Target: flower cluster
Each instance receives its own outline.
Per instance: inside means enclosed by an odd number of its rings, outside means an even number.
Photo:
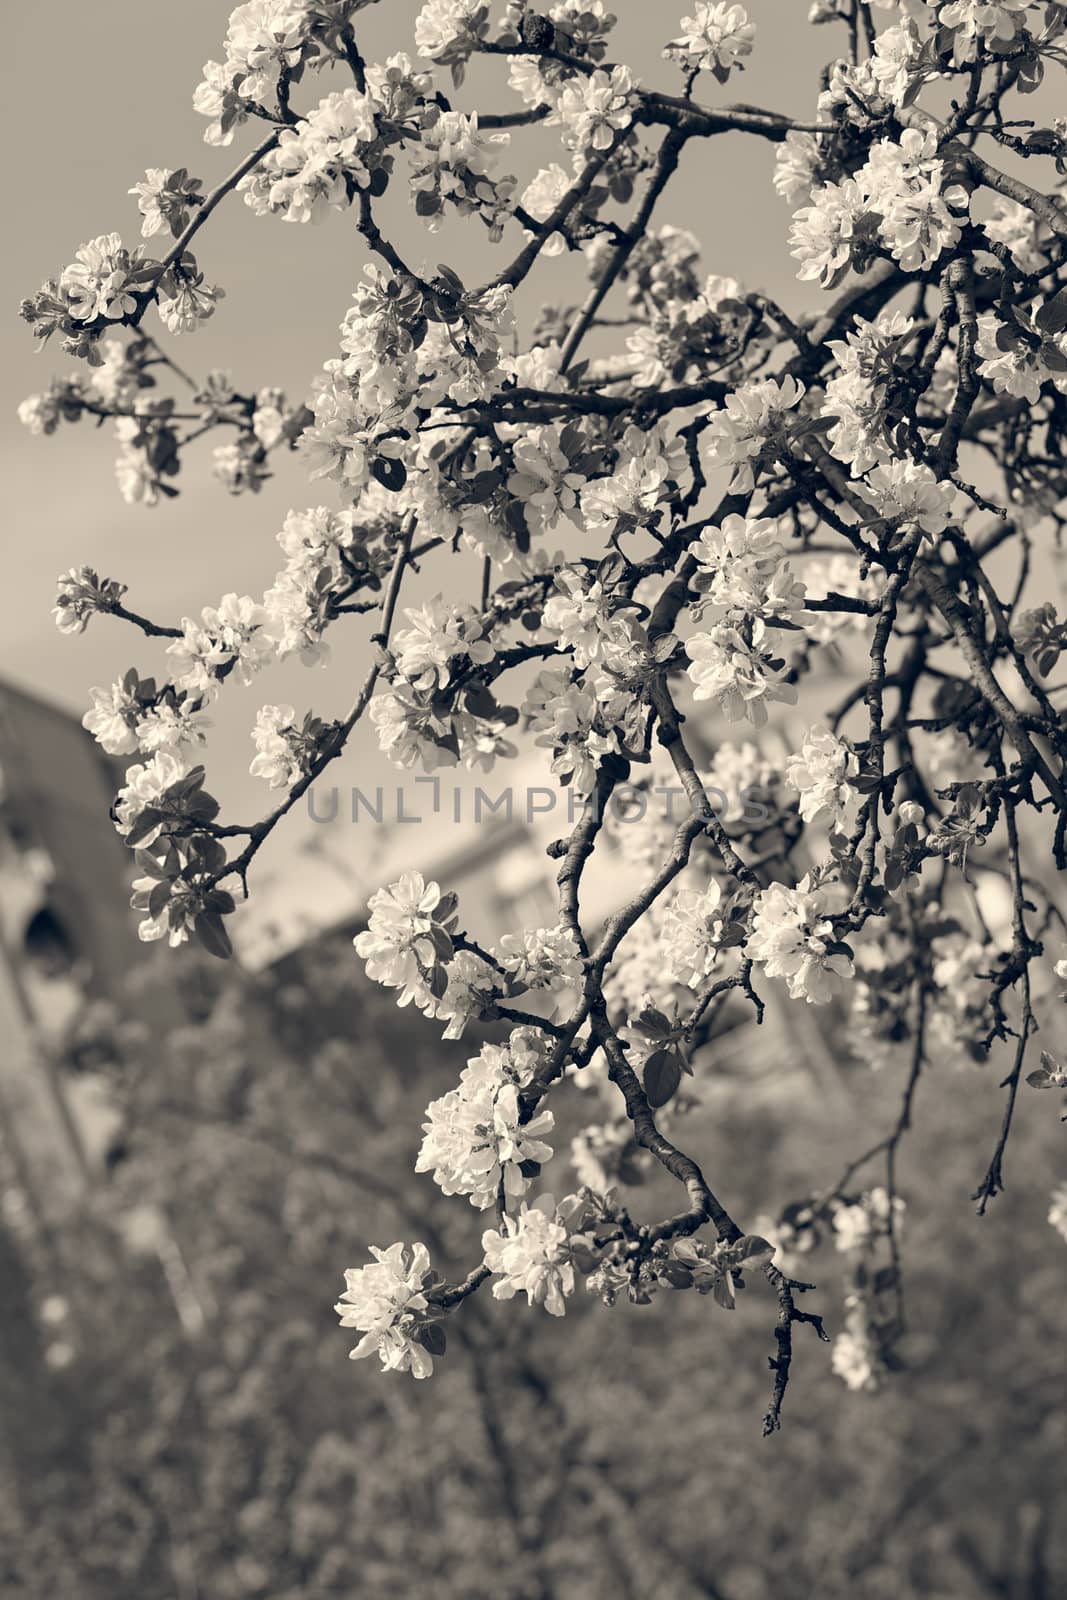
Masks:
[[[543,1194],[530,1206],[524,1200],[517,1215],[506,1215],[500,1230],[488,1230],[481,1236],[485,1262],[494,1276],[492,1292],[496,1299],[512,1299],[517,1292],[525,1292],[530,1306],[542,1306],[552,1316],[564,1316],[567,1296],[574,1292],[575,1276],[567,1226],[557,1211],[552,1196]]]
[[[495,952],[499,964],[518,985],[530,989],[572,987],[580,984],[584,971],[583,959],[571,929],[561,924],[551,928],[540,928],[503,936]]]
[[[946,182],[945,163],[938,155],[935,129],[907,128],[898,142],[885,138],[873,146],[868,161],[849,178],[819,186],[813,191],[810,204],[800,208],[794,216],[791,249],[800,264],[799,279],[820,281],[825,288],[833,287],[852,266],[862,270],[879,250],[887,252],[905,272],[914,273],[931,267],[960,239],[960,215],[967,210],[968,192],[958,183]]]
[[[540,1058],[536,1047],[531,1047],[530,1030],[518,1029],[507,1047],[487,1046],[462,1071],[458,1087],[430,1103],[415,1171],[430,1172],[445,1194],[465,1194],[473,1206],[482,1210],[525,1193],[532,1173],[552,1157],[552,1149],[543,1139],[555,1126],[552,1112],[543,1111],[523,1122],[518,1094],[531,1078]]]
[[[373,101],[352,86],[326,96],[296,130],[284,129],[275,148],[269,152],[262,163],[240,181],[246,202],[259,216],[269,212],[290,221],[320,223],[331,209],[346,209],[354,191],[370,183],[371,169],[367,162],[367,151],[377,140],[378,130]]]
[[[861,796],[854,783],[859,774],[859,761],[847,744],[826,728],[811,728],[806,734],[801,749],[787,760],[784,774],[786,783],[798,792],[800,814],[808,823],[825,814],[834,829],[846,833],[854,826]]]
[[[836,938],[832,921],[826,916],[826,892],[814,886],[806,876],[795,889],[778,882],[759,892],[753,905],[752,930],[745,947],[749,958],[763,966],[768,976],[785,978],[790,996],[815,1004],[826,1004],[852,975],[853,966],[850,948]]]
[[[670,43],[664,51],[665,56],[675,59],[688,71],[711,71],[720,82],[725,82],[733,67],[742,68],[744,60],[752,52],[756,31],[743,6],[718,0],[699,0],[693,15],[681,18],[682,35]]]
[[[433,1371],[433,1358],[427,1346],[427,1330],[433,1327],[427,1290],[435,1281],[426,1247],[420,1243],[410,1246],[399,1242],[387,1248],[370,1247],[375,1264],[345,1271],[345,1289],[335,1307],[342,1327],[355,1329],[363,1335],[350,1353],[351,1360],[377,1354],[384,1370],[410,1371],[416,1379],[428,1377]]]
[[[187,618],[182,619],[182,636],[168,647],[167,654],[174,658],[174,683],[178,689],[190,695],[209,698],[217,693],[221,680],[233,671],[245,685],[274,657],[276,647],[267,632],[268,613],[251,597],[231,593],[224,596],[217,607],[204,607],[199,621]]]
[[[764,379],[747,384],[727,397],[722,411],[712,415],[705,437],[712,466],[733,468],[728,491],[733,494],[752,492],[755,476],[765,452],[773,455],[775,445],[786,448],[783,430],[787,413],[798,405],[804,394],[803,386],[790,376],[782,380]]]
[[[720,907],[722,892],[718,882],[713,878],[704,890],[680,889],[666,909],[661,932],[665,965],[675,981],[694,989],[711,973],[722,951],[726,922]]]
[[[453,944],[448,932],[455,908],[454,897],[444,895],[436,882],[427,883],[421,873],[408,870],[391,886],[378,890],[370,897],[368,929],[355,937],[355,949],[365,963],[368,977],[384,986],[400,990],[398,1005],[405,1006],[413,1000],[422,1008],[430,1004],[435,971],[452,956]]]

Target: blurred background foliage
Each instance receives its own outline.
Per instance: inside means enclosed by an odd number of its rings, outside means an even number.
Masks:
[[[1067,1554],[1063,1520],[1063,1243],[1043,1220],[1061,1132],[1044,1101],[1026,1104],[1010,1151],[1009,1190],[980,1222],[968,1201],[997,1121],[996,1067],[934,1071],[921,1084],[920,1116],[902,1156],[907,1317],[903,1368],[878,1394],[850,1394],[830,1372],[829,1348],[799,1334],[783,1433],[761,1441],[774,1307],[761,1280],[730,1314],[692,1293],[662,1293],[651,1305],[604,1307],[579,1291],[562,1320],[478,1294],[450,1321],[448,1353],[427,1383],[345,1360],[350,1341],[332,1312],[343,1268],[365,1260],[367,1244],[423,1239],[438,1267],[459,1275],[475,1260],[484,1217],[411,1173],[424,1104],[451,1084],[470,1049],[449,1043],[364,981],[347,939],[320,940],[260,977],[189,962],[182,973],[189,1021],[163,1034],[99,1007],[76,1041],[77,1064],[106,1073],[124,1120],[107,1184],[55,1246],[52,1281],[36,1282],[0,1234],[9,1312],[0,1393],[6,1442],[0,1455],[0,1595],[3,1600],[292,1600],[432,1594],[444,1600],[669,1600],[966,1599],[1053,1600]],[[717,1077],[713,1044],[703,1065],[708,1088],[688,1139],[735,1215],[748,1222],[828,1182],[895,1117],[902,1083],[859,1063],[825,1077],[773,1060],[749,1078],[744,1051]],[[805,1260],[830,1331],[841,1328],[842,1260],[829,1242]],[[566,1143],[586,1116],[579,1089],[563,1087],[547,1188],[573,1189]],[[670,1192],[650,1173],[633,1211],[660,1215]],[[25,1308],[43,1310],[43,1336]]]

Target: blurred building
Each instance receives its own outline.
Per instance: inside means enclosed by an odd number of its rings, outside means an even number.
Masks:
[[[95,1169],[99,1171],[117,1122],[94,1072],[70,1072],[68,1044],[90,1006],[116,996],[143,954],[129,907],[129,855],[109,820],[109,810],[123,767],[105,755],[73,716],[7,684],[0,684],[0,1024],[5,1045],[0,1053],[0,1126],[42,1223],[54,1224],[76,1206]]]

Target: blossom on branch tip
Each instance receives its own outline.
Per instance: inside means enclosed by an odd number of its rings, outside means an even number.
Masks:
[[[170,232],[175,238],[179,236],[189,220],[191,209],[202,202],[200,179],[190,178],[185,167],[176,170],[148,168],[143,181],[133,186],[128,192],[138,197],[138,207],[142,215],[141,236],[148,238],[164,231]]]
[[[452,942],[444,928],[454,909],[454,897],[443,897],[439,884],[426,881],[419,871],[405,871],[396,882],[373,893],[368,903],[369,917],[367,930],[357,935],[354,944],[371,980],[401,991],[397,1004],[405,1007],[413,998],[418,1003],[429,998],[429,978],[436,964],[451,958]]]
[[[793,574],[774,519],[751,518],[731,513],[720,525],[706,527],[691,551],[698,568],[691,585],[700,600],[693,610],[698,613],[706,602],[762,618],[804,611],[805,587]]]
[[[831,828],[847,834],[854,825],[862,796],[852,782],[859,774],[859,762],[853,751],[840,739],[826,728],[811,728],[806,732],[801,749],[787,760],[784,774],[786,783],[800,794],[799,811],[804,820],[810,822],[826,814]]]
[[[709,632],[696,634],[686,641],[685,648],[690,662],[687,673],[694,686],[693,700],[714,700],[730,721],[748,720],[756,727],[766,724],[769,703],[796,704],[797,688],[788,681],[784,662],[771,656],[765,646],[766,626],[762,618],[745,619],[743,626],[728,621],[715,625]]]
[[[495,952],[502,968],[521,986],[532,989],[571,987],[580,984],[584,971],[583,961],[571,928],[561,924],[551,928],[530,929],[518,934],[509,934],[502,937]]]
[[[675,59],[688,71],[710,70],[720,82],[725,82],[732,68],[742,66],[744,58],[751,54],[755,40],[756,30],[743,6],[718,0],[697,0],[693,15],[681,17],[681,36],[670,42],[663,52],[668,59]]]
[[[376,1354],[386,1371],[410,1371],[417,1380],[432,1375],[433,1359],[421,1336],[429,1321],[427,1315],[430,1305],[425,1292],[435,1281],[426,1247],[420,1243],[409,1246],[398,1242],[386,1249],[369,1247],[375,1262],[358,1269],[347,1269],[344,1274],[346,1287],[335,1307],[342,1327],[355,1329],[363,1335],[349,1355],[354,1360]]]
[[[53,612],[54,619],[60,632],[67,634],[81,634],[94,614],[110,611],[126,592],[127,586],[110,579],[100,579],[94,570],[87,566],[80,566],[60,575],[57,581],[57,592]]]
[[[484,1231],[481,1241],[486,1263],[495,1279],[492,1292],[495,1299],[512,1299],[516,1293],[526,1293],[530,1306],[541,1305],[550,1315],[562,1317],[566,1310],[566,1299],[574,1290],[575,1274],[567,1227],[551,1195],[541,1195],[531,1206],[523,1201],[518,1215],[505,1215],[501,1229]]]
[[[518,1093],[537,1065],[538,1056],[525,1050],[487,1046],[463,1068],[458,1086],[428,1105],[423,1139],[414,1170],[431,1173],[444,1194],[467,1194],[472,1206],[484,1210],[501,1198],[522,1195],[531,1181],[524,1168],[532,1162],[537,1168],[551,1158],[553,1151],[543,1138],[555,1125],[551,1111],[538,1112],[525,1123],[521,1117]]]
[[[426,0],[415,21],[414,36],[416,47],[423,56],[448,64],[462,62],[477,46],[479,40],[487,31],[489,7],[480,0]]]
[[[723,949],[723,937],[726,924],[720,905],[722,894],[719,883],[712,878],[703,891],[683,888],[677,892],[664,911],[661,933],[663,957],[667,969],[675,980],[691,989],[696,989],[713,970]]]
[[[587,76],[580,76],[567,80],[557,100],[552,120],[562,122],[564,145],[573,150],[602,152],[610,148],[621,131],[629,127],[633,119],[635,81],[628,67],[616,66],[609,71],[598,69]]]
[[[812,887],[806,876],[795,889],[778,882],[759,892],[753,905],[752,928],[744,948],[749,959],[764,966],[769,977],[785,977],[790,996],[815,1004],[826,1004],[853,974],[851,952],[836,939],[832,924],[825,915],[826,901],[824,891]]]
[[[218,607],[204,607],[199,622],[185,617],[182,622],[182,636],[167,647],[167,654],[176,659],[176,686],[194,695],[209,695],[215,692],[221,677],[234,671],[245,685],[274,657],[276,647],[265,631],[267,612],[251,597],[232,593],[223,597]]]
[[[881,516],[902,524],[913,524],[927,534],[933,536],[941,534],[951,522],[957,493],[951,482],[939,481],[930,467],[907,459],[893,459],[874,466],[860,485],[860,490]]]

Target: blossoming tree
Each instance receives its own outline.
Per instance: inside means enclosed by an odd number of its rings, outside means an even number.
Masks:
[[[720,100],[758,41],[742,5],[696,0],[654,65],[615,62],[604,0],[562,0],[551,7],[430,0],[385,60],[367,60],[359,39],[370,0],[247,0],[193,95],[211,146],[248,142],[234,169],[210,190],[185,167],[150,169],[134,187],[147,246],[99,236],[22,306],[32,330],[84,364],[20,408],[34,433],[88,416],[115,420],[120,493],[149,507],[170,494],[194,439],[218,433],[213,470],[232,494],[258,490],[276,453],[292,450],[334,503],[290,512],[278,537],[285,563],[263,598],[233,594],[172,626],[127,608],[123,583],[78,566],[60,580],[55,619],[70,634],[103,612],[167,642],[170,674],[96,689],[85,723],[109,753],[134,757],[113,816],[136,858],[141,936],[229,953],[226,921],[272,833],[367,716],[400,768],[489,767],[514,755],[513,728],[532,732],[579,804],[558,858],[559,921],[482,946],[474,908],[413,869],[374,895],[357,950],[372,977],[456,1038],[489,1022],[512,1030],[473,1054],[456,1087],[429,1105],[417,1168],[486,1215],[481,1256],[459,1282],[441,1279],[421,1242],[392,1244],[347,1274],[340,1319],[385,1366],[425,1377],[445,1349],[447,1320],[482,1286],[561,1316],[580,1281],[608,1302],[694,1288],[727,1309],[755,1278],[769,1284],[775,1349],[765,1431],[778,1427],[798,1323],[824,1334],[820,1313],[804,1308],[803,1255],[828,1228],[857,1265],[834,1366],[855,1389],[877,1384],[902,1326],[896,1160],[930,1059],[1005,1053],[1004,1116],[975,1195],[980,1211],[998,1194],[1020,1086],[1064,1088],[1067,1077],[1052,1052],[1030,1060],[1032,1034],[1056,1003],[1054,875],[1067,863],[1067,739],[1051,678],[1067,634],[1051,603],[1025,609],[1029,577],[1063,524],[1061,446],[1067,415],[1067,124],[1026,115],[1046,72],[1067,63],[1067,6],[1017,0],[815,0],[810,20],[842,29],[808,121]],[[901,1070],[900,1117],[832,1184],[747,1232],[714,1190],[685,1141],[683,1078],[725,1004],[741,1000],[758,1024],[773,984],[795,1005],[844,1005],[861,1054]],[[246,394],[223,372],[191,381],[159,334],[191,335],[219,304],[191,246],[231,195],[260,215],[306,224],[339,212],[368,250],[339,342],[303,405],[274,388]],[[655,220],[687,147],[729,135],[772,143],[799,276],[827,293],[820,315],[794,314],[762,292],[700,270],[698,239]],[[281,797],[258,822],[223,825],[196,758],[211,700],[287,655],[325,665],[331,628],[367,615],[374,662],[343,721],[269,704],[255,715],[253,768]],[[598,927],[582,911],[583,878],[620,800],[672,775],[686,815],[625,830],[633,877],[625,902]],[[403,256],[382,230],[381,197],[404,184],[429,232],[455,212],[485,227],[483,281]],[[703,758],[685,729],[689,700],[759,730],[775,706],[814,700],[828,660],[852,681],[804,711],[809,730],[779,765],[751,738]],[[558,1202],[545,1192],[554,1088],[565,1076],[596,1084],[603,1111],[574,1142],[575,1189]],[[652,1222],[633,1215],[629,1187],[640,1159],[662,1165],[683,1191],[679,1209]],[[574,266],[575,303],[529,312],[541,262],[561,254]],[[535,125],[558,138],[560,158],[522,183],[503,169]],[[500,102],[462,106],[467,63],[498,68]],[[435,562],[444,587],[429,605],[404,607],[405,576]],[[481,557],[477,593],[447,592],[450,554]],[[756,813],[714,799],[759,787]]]

